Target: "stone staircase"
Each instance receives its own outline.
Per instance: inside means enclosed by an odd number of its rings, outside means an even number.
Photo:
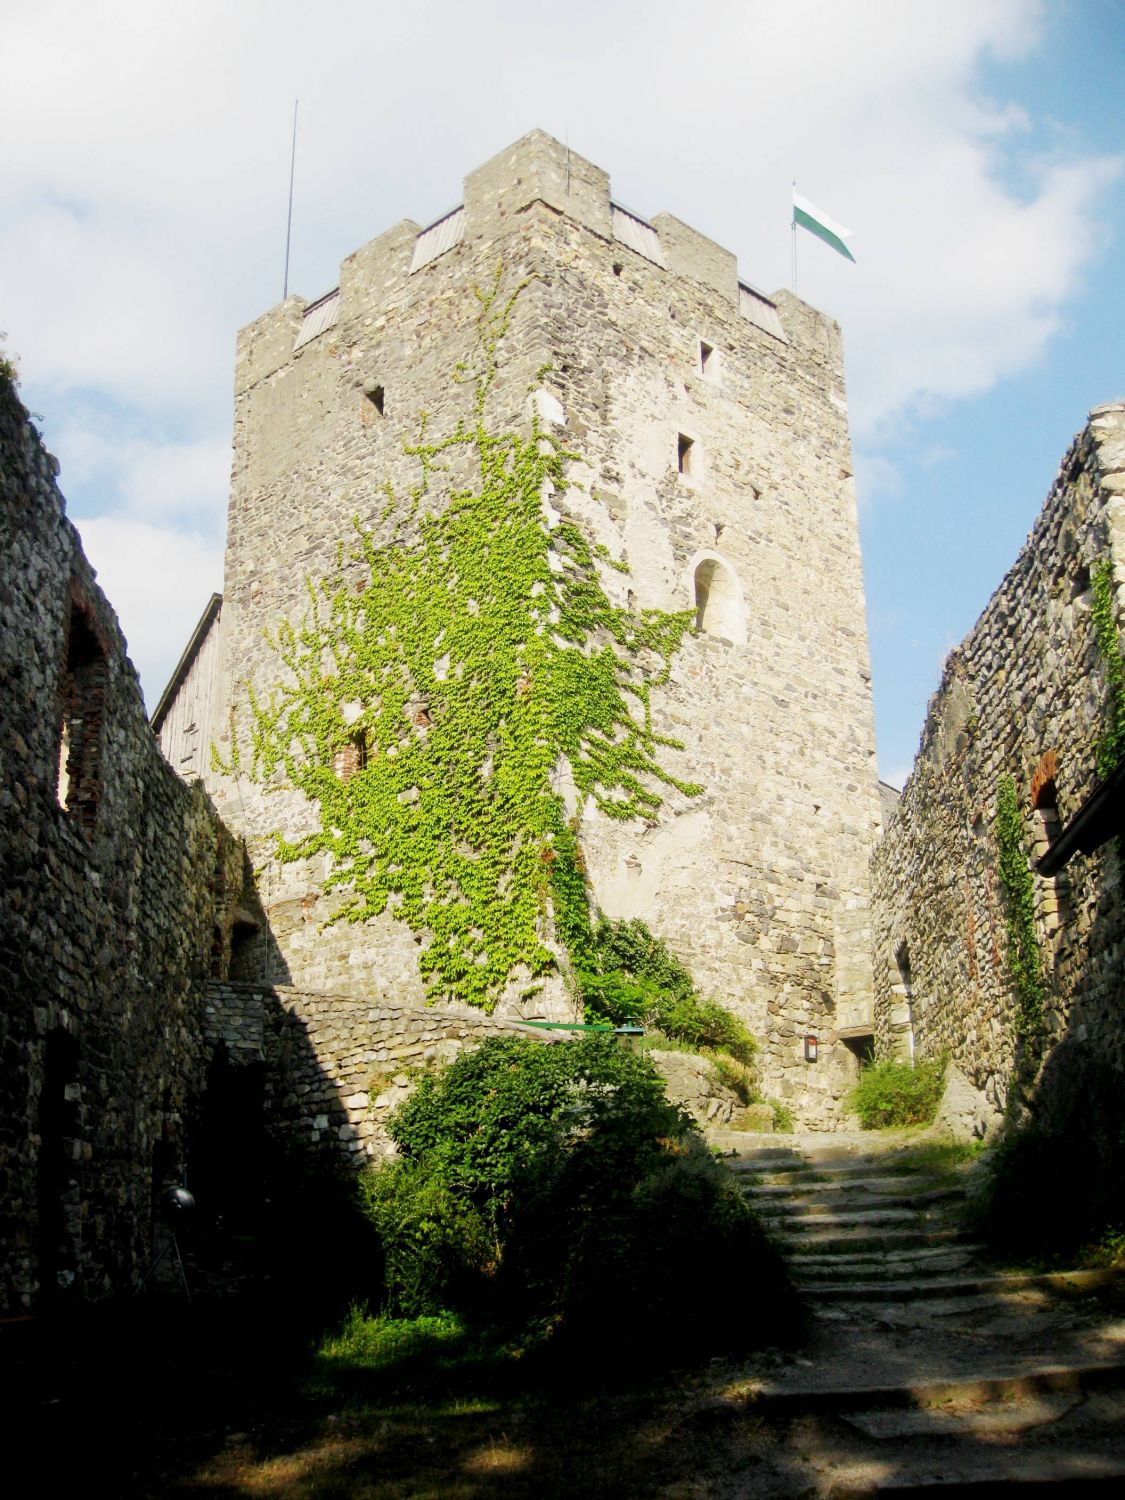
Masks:
[[[1125,1278],[1102,1270],[1038,1275],[1008,1271],[990,1262],[964,1214],[971,1167],[945,1171],[903,1142],[883,1150],[862,1136],[741,1137],[728,1133],[714,1138],[782,1252],[810,1309],[809,1338],[796,1353],[774,1352],[749,1369],[736,1397],[774,1432],[773,1458],[754,1485],[731,1494],[816,1496],[1005,1495],[1028,1490],[1125,1492]]]
[[[965,1180],[938,1171],[912,1168],[909,1156],[857,1156],[850,1148],[830,1145],[809,1146],[802,1152],[789,1147],[768,1147],[733,1163],[736,1174],[748,1179],[746,1189],[760,1218],[783,1249],[799,1287],[818,1301],[940,1293],[952,1275],[962,1280],[980,1265],[983,1251],[963,1225]]]

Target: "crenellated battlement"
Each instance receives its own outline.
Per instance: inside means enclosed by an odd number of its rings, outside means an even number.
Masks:
[[[405,219],[347,257],[342,264],[338,287],[310,302],[294,295],[245,327],[239,336],[236,388],[242,390],[279,370],[289,359],[352,314],[356,305],[368,306],[373,288],[382,290],[381,301],[390,306],[405,292],[405,282],[452,254],[485,245],[503,257],[508,238],[520,228],[521,216],[534,206],[543,206],[595,235],[613,255],[637,256],[673,277],[697,283],[749,321],[781,341],[827,334],[838,345],[838,326],[788,293],[767,296],[740,277],[735,254],[664,210],[647,220],[612,199],[610,175],[544,132],[536,129],[465,177],[463,202],[424,227]],[[783,318],[782,306],[793,316]]]

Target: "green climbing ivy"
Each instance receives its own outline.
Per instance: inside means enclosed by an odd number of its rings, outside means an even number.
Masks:
[[[600,550],[568,519],[549,527],[542,496],[567,490],[566,465],[575,458],[533,416],[528,432],[490,430],[487,411],[500,348],[525,282],[504,297],[500,267],[490,290],[476,292],[480,303],[475,367],[460,365],[453,376],[471,392],[470,411],[444,439],[429,437],[424,416],[417,440],[405,450],[419,462],[420,478],[403,505],[388,486],[384,519],[398,511],[412,521],[410,538],[384,546],[356,519],[354,544],[342,549],[338,576],[308,586],[308,609],[300,625],[284,622],[270,639],[284,668],[279,684],[263,699],[248,689],[252,777],[295,786],[319,807],[320,827],[293,843],[277,836],[277,857],[287,862],[323,853],[331,858],[327,885],[351,892],[336,920],[360,921],[389,910],[422,938],[421,969],[430,997],[456,997],[490,1010],[512,978],[532,982],[555,964],[550,933],[580,967],[589,964],[593,941],[580,846],[552,782],[561,760],[568,761],[579,794],[615,820],[655,814],[669,785],[690,796],[701,790],[665,770],[659,752],[683,747],[652,728],[651,693],[666,681],[671,658],[693,621],[692,612],[632,611],[611,605],[599,577]],[[439,494],[438,480],[458,451],[470,458],[473,480],[467,487]],[[352,744],[361,768],[344,780],[333,765]]]
[[[1017,995],[1016,1033],[1026,1038],[1038,1032],[1042,1023],[1045,989],[1036,928],[1035,898],[1015,780],[1011,775],[1004,775],[999,781],[995,830],[999,857],[999,874],[1006,902],[1009,970]]]
[[[1097,770],[1100,777],[1108,776],[1125,757],[1125,674],[1116,620],[1116,605],[1113,566],[1107,558],[1096,563],[1091,573],[1093,630],[1102,660],[1108,693],[1107,723],[1097,745]]]

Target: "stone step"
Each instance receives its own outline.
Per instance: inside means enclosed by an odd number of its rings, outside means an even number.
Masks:
[[[867,1250],[873,1254],[885,1249],[903,1249],[964,1243],[966,1237],[962,1229],[955,1226],[898,1228],[889,1226],[879,1230],[872,1226],[839,1227],[826,1225],[823,1220],[811,1220],[784,1233],[775,1233],[775,1242],[784,1256],[806,1250],[826,1253],[858,1253]]]
[[[952,1272],[962,1270],[976,1260],[982,1251],[976,1244],[946,1249],[920,1250],[911,1259],[906,1252],[890,1257],[878,1258],[852,1255],[796,1256],[790,1257],[790,1269],[798,1286],[818,1286],[825,1282],[867,1283],[884,1280],[915,1284],[915,1279],[947,1275]]]
[[[843,1199],[815,1200],[767,1199],[761,1203],[754,1203],[754,1211],[763,1222],[790,1229],[814,1220],[827,1224],[881,1224],[904,1223],[933,1224],[937,1223],[954,1224],[959,1223],[957,1199],[912,1199]]]
[[[783,1182],[757,1180],[743,1186],[743,1190],[756,1199],[847,1196],[915,1196],[938,1193],[964,1197],[965,1187],[961,1182],[951,1183],[945,1178],[932,1174],[924,1176],[901,1173],[877,1176],[858,1174],[827,1179],[815,1174],[807,1180],[795,1177]]]
[[[969,1297],[995,1297],[1017,1292],[1040,1291],[1045,1293],[1095,1290],[1111,1284],[1113,1278],[1125,1275],[1117,1270],[1097,1269],[1086,1271],[1040,1273],[1000,1272],[985,1268],[976,1273],[958,1277],[935,1276],[917,1279],[860,1281],[818,1284],[818,1297],[823,1301],[878,1302],[908,1302],[918,1299],[946,1298],[952,1301]]]
[[[753,1153],[727,1159],[725,1164],[736,1174],[751,1173],[774,1176],[781,1180],[790,1180],[796,1176],[831,1178],[865,1174],[873,1175],[887,1171],[887,1163],[870,1157],[848,1156],[814,1161],[803,1155],[792,1151],[785,1153]]]
[[[769,1212],[760,1215],[763,1222],[773,1229],[786,1235],[802,1236],[815,1230],[837,1229],[842,1231],[880,1228],[895,1229],[914,1228],[918,1229],[956,1227],[953,1218],[937,1209],[886,1207],[857,1208],[824,1206],[787,1205],[773,1206]]]
[[[1076,1364],[1046,1364],[1024,1368],[995,1369],[966,1377],[876,1385],[859,1382],[845,1384],[781,1383],[759,1382],[744,1398],[755,1414],[771,1417],[838,1414],[871,1411],[938,1409],[954,1402],[983,1402],[1016,1399],[1058,1393],[1072,1393],[1125,1388],[1125,1361],[1115,1360]]]
[[[814,1359],[800,1359],[787,1373],[769,1377],[749,1398],[756,1415],[791,1420],[801,1446],[799,1493],[820,1497],[997,1496],[1037,1491],[1125,1493],[1125,1323],[1101,1323],[1097,1339],[1084,1344],[1071,1332],[1100,1300],[1089,1296],[1125,1274],[1111,1271],[1040,1274],[998,1271],[959,1216],[965,1197],[964,1177],[900,1167],[892,1156],[846,1149],[816,1157],[803,1143],[801,1152],[757,1152],[738,1158],[736,1178],[782,1254],[819,1327]],[[912,1370],[974,1371],[999,1349],[1014,1363],[1001,1371],[913,1383]],[[1051,1348],[1050,1329],[1064,1332],[1054,1349],[1083,1364],[1032,1367]]]
[[[1112,1454],[1092,1455],[1084,1443],[1074,1451],[1046,1452],[1024,1460],[1001,1455],[992,1460],[943,1465],[941,1471],[912,1479],[872,1477],[861,1469],[855,1480],[848,1477],[846,1465],[827,1487],[818,1491],[823,1500],[870,1500],[871,1496],[889,1500],[922,1500],[931,1495],[937,1500],[1005,1500],[1010,1497],[1056,1493],[1064,1496],[1120,1493],[1125,1474],[1125,1460]]]

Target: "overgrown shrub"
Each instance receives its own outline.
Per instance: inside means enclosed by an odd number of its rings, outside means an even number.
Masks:
[[[389,1127],[402,1156],[367,1173],[364,1196],[385,1248],[388,1306],[411,1316],[451,1310],[471,1319],[621,1353],[643,1349],[670,1354],[748,1344],[771,1334],[789,1309],[785,1273],[729,1174],[713,1160],[687,1115],[668,1102],[655,1068],[608,1037],[545,1045],[520,1038],[497,1037],[420,1082]],[[698,1274],[707,1265],[738,1266],[739,1294],[732,1298],[724,1282]]]
[[[863,1129],[877,1129],[929,1123],[933,1120],[942,1096],[946,1066],[945,1058],[912,1061],[889,1060],[872,1064],[863,1070],[848,1099],[849,1107],[859,1116]]]
[[[749,1065],[757,1052],[756,1042],[742,1022],[718,1003],[698,998],[690,974],[641,919],[610,921],[602,917],[593,930],[593,967],[579,971],[578,978],[588,1018],[618,1025],[639,1024],[656,1029],[699,1050],[724,1052]]]

